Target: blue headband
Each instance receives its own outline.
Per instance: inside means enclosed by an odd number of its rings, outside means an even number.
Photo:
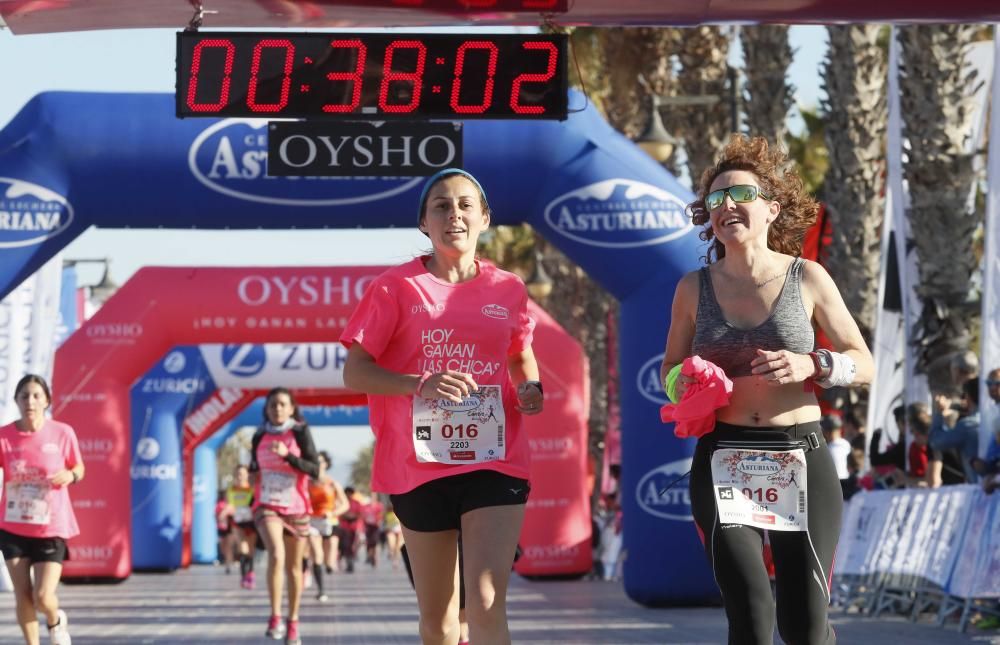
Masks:
[[[442,179],[452,175],[459,175],[471,181],[479,190],[487,209],[489,208],[486,196],[485,191],[477,179],[468,172],[459,168],[447,168],[439,171],[430,177],[425,184],[420,195],[418,217],[418,226],[425,210],[427,194],[432,186]]]

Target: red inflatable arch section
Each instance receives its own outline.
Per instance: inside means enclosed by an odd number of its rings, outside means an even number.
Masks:
[[[74,491],[74,507],[82,533],[70,542],[72,556],[63,569],[67,577],[125,578],[131,573],[130,524],[131,505],[129,388],[174,346],[220,343],[335,342],[369,282],[385,267],[291,267],[185,268],[142,268],[89,320],[57,349],[53,379],[54,417],[76,428],[88,474]],[[532,302],[532,315],[538,322],[534,345],[546,386],[546,412],[526,419],[534,455],[532,470],[533,489],[521,543],[526,555],[517,566],[522,574],[581,573],[590,569],[590,509],[585,488],[588,396],[587,366],[580,346],[550,317]],[[184,456],[259,394],[247,390],[227,393],[238,398],[219,418],[196,429],[185,423]],[[315,392],[318,397],[358,396],[346,390]],[[189,507],[185,513],[186,532],[190,530]],[[190,500],[190,480],[185,497]]]

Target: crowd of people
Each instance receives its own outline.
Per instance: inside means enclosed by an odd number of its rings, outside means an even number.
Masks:
[[[981,485],[985,493],[992,493],[1000,484],[1000,419],[994,420],[994,426],[985,446],[981,446],[980,390],[984,383],[993,405],[1000,405],[1000,368],[994,368],[981,377],[977,356],[970,351],[957,354],[951,362],[952,391],[935,392],[932,404],[919,401],[893,408],[894,426],[891,433],[882,428],[875,428],[869,439],[859,410],[836,410],[823,417],[821,424],[836,465],[845,501],[860,490],[913,487],[936,488],[941,486],[967,483]]]

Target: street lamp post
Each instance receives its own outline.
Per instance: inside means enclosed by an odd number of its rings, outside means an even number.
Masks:
[[[638,81],[647,91],[651,104],[650,118],[644,131],[635,141],[644,151],[661,164],[669,158],[679,141],[668,132],[663,123],[661,112],[662,107],[689,107],[714,105],[722,99],[721,95],[713,94],[666,96],[659,96],[653,92],[648,82],[641,74]],[[729,66],[726,71],[729,82],[728,98],[730,117],[730,132],[740,132],[740,113],[738,84],[739,80],[737,68]]]

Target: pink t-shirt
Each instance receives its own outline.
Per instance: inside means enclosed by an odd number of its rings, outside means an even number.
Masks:
[[[425,256],[386,271],[372,282],[351,318],[339,341],[349,348],[357,341],[373,356],[379,366],[398,373],[419,374],[451,369],[471,374],[478,385],[500,386],[506,433],[503,459],[465,464],[418,461],[414,445],[413,396],[368,395],[371,425],[376,436],[371,490],[392,494],[405,493],[433,479],[484,469],[495,470],[515,477],[528,478],[530,459],[527,437],[522,436],[521,414],[516,410],[517,394],[507,368],[507,358],[530,347],[535,322],[527,314],[527,292],[519,277],[483,261],[477,261],[480,273],[473,279],[455,285],[438,279],[425,269]]]
[[[285,515],[299,515],[312,513],[312,508],[308,491],[308,475],[292,467],[287,461],[272,450],[272,443],[283,442],[291,455],[301,456],[301,451],[291,429],[281,432],[264,432],[256,450],[256,460],[259,467],[255,484],[255,494],[254,509],[264,507]]]
[[[377,501],[373,501],[362,506],[361,512],[361,516],[364,523],[370,525],[377,525],[381,524],[381,520],[384,508],[382,503]]]
[[[22,536],[37,538],[58,537],[68,539],[80,534],[67,486],[58,487],[51,486],[48,479],[64,469],[71,469],[82,462],[77,437],[70,425],[47,419],[40,430],[33,432],[21,432],[14,423],[0,427],[0,466],[4,469],[3,492],[0,498],[0,529]]]

